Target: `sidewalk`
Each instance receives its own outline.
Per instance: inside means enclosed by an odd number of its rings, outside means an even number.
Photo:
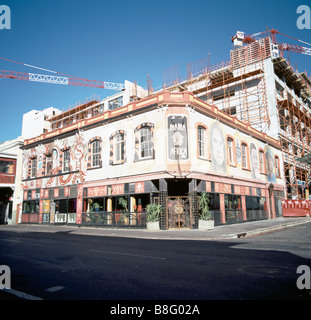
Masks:
[[[9,231],[21,233],[30,232],[36,232],[63,233],[94,236],[123,237],[149,239],[176,240],[214,240],[235,239],[249,236],[253,236],[265,233],[279,230],[293,226],[306,223],[311,223],[311,218],[302,217],[296,218],[290,218],[278,217],[280,218],[242,223],[229,225],[217,226],[212,230],[205,231],[193,230],[192,229],[149,231],[145,229],[131,229],[123,228],[118,229],[114,228],[112,229],[96,227],[49,225],[30,225],[26,224],[14,225],[0,225],[0,231]]]

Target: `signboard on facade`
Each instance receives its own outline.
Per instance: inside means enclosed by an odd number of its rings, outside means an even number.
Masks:
[[[168,116],[168,152],[170,160],[188,160],[188,144],[187,121],[187,117],[182,115],[177,115],[173,116]]]

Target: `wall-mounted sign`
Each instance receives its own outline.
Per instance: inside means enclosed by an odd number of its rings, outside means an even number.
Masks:
[[[188,160],[188,144],[187,121],[187,117],[182,115],[177,115],[173,116],[168,116],[168,151],[170,160]]]

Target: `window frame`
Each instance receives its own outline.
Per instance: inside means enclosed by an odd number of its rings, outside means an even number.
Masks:
[[[48,176],[52,175],[53,169],[53,160],[52,153],[45,155],[45,175]],[[49,165],[50,163],[50,167],[49,169]],[[49,171],[47,170],[50,169]]]
[[[241,141],[241,155],[242,165],[242,169],[246,170],[250,170],[250,162],[249,147],[247,142],[243,141]],[[245,154],[244,156],[243,150],[243,146],[245,146]],[[246,165],[244,165],[244,157],[245,159]]]
[[[197,154],[198,158],[204,159],[208,159],[208,153],[207,134],[207,127],[201,124],[198,124],[197,127]],[[203,149],[203,153],[202,151]]]
[[[124,132],[120,132],[119,130],[113,137],[113,164],[120,164],[124,163],[125,157],[125,137]],[[117,140],[120,136],[121,138],[118,142]],[[117,155],[121,156],[119,157],[121,158],[117,159]]]
[[[63,158],[62,168],[62,172],[65,173],[70,172],[70,153],[70,149],[65,149],[67,150],[63,150],[63,155],[62,160]],[[69,158],[67,159],[66,159],[66,155],[69,155]],[[66,161],[68,162],[68,164],[66,167]]]
[[[276,155],[274,156],[274,160],[275,172],[276,178],[281,178],[280,164],[279,157],[280,156]]]
[[[226,147],[227,159],[227,163],[228,165],[236,167],[237,166],[236,161],[236,149],[235,142],[234,138],[230,135],[227,135],[226,138]],[[228,141],[231,141],[231,145],[229,148],[229,144]]]
[[[31,163],[31,169],[30,176],[31,178],[35,178],[37,175],[37,157],[34,157],[30,159]]]
[[[152,135],[152,131],[151,126],[142,126],[139,130],[139,159],[142,160],[149,159],[153,158],[153,150]],[[149,150],[149,155],[145,156],[142,156],[142,152],[143,152],[142,146],[147,144],[149,146],[145,149],[143,150]],[[142,133],[145,131],[143,130],[148,130],[148,134],[144,136],[150,137],[149,138],[149,139],[145,141],[142,141]]]
[[[259,147],[258,153],[259,161],[259,165],[260,173],[262,174],[266,174],[266,168],[265,157],[264,150],[260,148]],[[262,162],[261,159],[261,154],[262,156]]]
[[[90,145],[91,155],[91,168],[96,168],[100,167],[101,161],[101,153],[100,142],[102,142],[98,139],[94,139],[96,140],[91,141]],[[94,152],[94,148],[95,150],[97,152]]]

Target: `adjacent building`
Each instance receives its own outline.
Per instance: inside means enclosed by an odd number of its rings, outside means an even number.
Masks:
[[[14,224],[18,223],[21,216],[22,199],[20,198],[21,192],[21,179],[22,157],[22,150],[20,149],[23,145],[24,141],[22,137],[18,137],[18,138],[0,143],[0,224]]]

